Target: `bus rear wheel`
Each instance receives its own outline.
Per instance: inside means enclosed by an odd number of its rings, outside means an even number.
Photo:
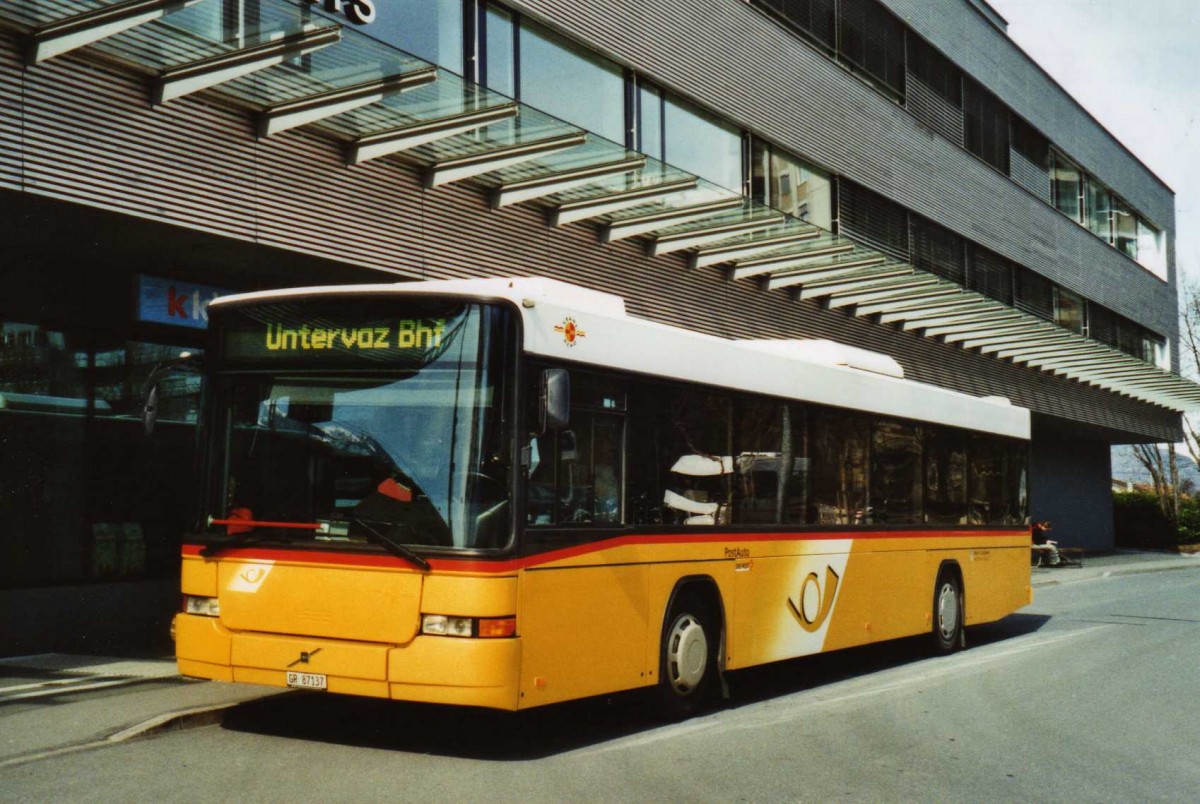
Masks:
[[[673,719],[691,715],[702,707],[711,689],[716,666],[716,652],[719,646],[719,639],[707,608],[697,594],[685,593],[680,594],[673,603],[666,619],[660,654],[659,697],[663,714]]]
[[[943,569],[939,574],[935,585],[933,605],[933,634],[936,652],[940,654],[951,653],[963,645],[964,640],[963,627],[964,612],[962,588],[955,572],[949,569]]]

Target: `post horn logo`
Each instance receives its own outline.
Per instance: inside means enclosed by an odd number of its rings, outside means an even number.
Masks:
[[[832,610],[840,577],[834,569],[827,564],[823,591],[817,572],[810,572],[801,585],[798,603],[789,596],[788,600],[789,608],[802,628],[806,631],[812,633],[820,629]]]
[[[566,317],[561,325],[554,325],[554,331],[563,335],[564,343],[568,346],[573,348],[576,344],[578,339],[586,337],[586,332],[580,329],[574,319],[570,317]]]

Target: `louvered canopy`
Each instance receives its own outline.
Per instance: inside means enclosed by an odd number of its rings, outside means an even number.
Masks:
[[[0,3],[0,24],[25,36],[31,66],[75,51],[146,76],[150,103],[165,104],[195,92],[208,92],[253,114],[259,137],[271,137],[302,126],[344,143],[347,169],[378,158],[399,157],[421,169],[430,188],[468,180],[488,194],[495,209],[530,203],[544,208],[551,227],[589,221],[604,242],[639,239],[651,256],[684,255],[693,269],[723,270],[731,280],[747,282],[1000,359],[1181,412],[1200,409],[1200,386],[1124,353],[1044,321],[1045,294],[1034,283],[1015,294],[1019,304],[1013,308],[989,297],[1006,279],[985,264],[965,288],[954,255],[957,237],[932,225],[918,232],[914,265],[906,261],[906,233],[882,231],[877,238],[854,239],[834,234],[559,120],[313,13],[308,2],[261,0],[254,24],[213,26],[212,0],[46,0],[36,3]],[[846,198],[843,213],[849,219],[868,213]]]

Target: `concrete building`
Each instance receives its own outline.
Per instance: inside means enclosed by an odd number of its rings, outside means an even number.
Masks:
[[[1061,541],[1094,549],[1112,546],[1109,445],[1176,439],[1182,412],[1200,404],[1200,388],[1178,377],[1173,192],[1006,37],[1004,20],[982,0],[394,0],[310,3],[299,0],[24,0],[0,6],[0,608],[0,653],[144,644],[147,634],[163,635],[174,606],[179,537],[194,516],[194,433],[201,389],[198,377],[173,378],[158,438],[144,439],[138,415],[148,371],[181,349],[203,350],[206,300],[224,292],[305,284],[544,274],[624,296],[635,315],[728,338],[829,338],[898,359],[909,377],[971,394],[1003,396],[1035,413],[1030,478],[1032,516],[1054,521]]]

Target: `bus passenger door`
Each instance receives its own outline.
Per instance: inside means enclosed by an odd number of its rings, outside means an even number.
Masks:
[[[617,540],[623,532],[624,512],[625,391],[623,381],[572,371],[569,423],[564,428],[531,435],[528,451],[524,544],[530,563],[522,574],[520,631],[522,641],[521,706],[530,706],[636,687],[645,683],[644,646],[647,623],[646,568],[640,564],[640,547]],[[534,410],[527,421],[537,422]]]

